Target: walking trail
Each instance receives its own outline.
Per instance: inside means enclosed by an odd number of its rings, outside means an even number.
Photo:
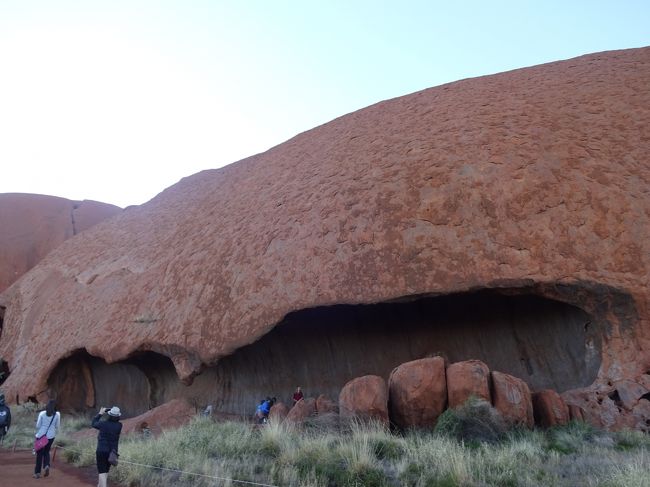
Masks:
[[[77,468],[68,464],[61,458],[56,458],[51,466],[50,475],[46,478],[34,479],[32,475],[34,470],[35,458],[29,451],[18,451],[13,453],[9,450],[0,450],[0,487],[85,487],[97,485],[96,471],[92,468]]]

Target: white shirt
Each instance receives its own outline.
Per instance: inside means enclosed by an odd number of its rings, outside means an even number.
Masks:
[[[53,439],[56,435],[60,426],[60,413],[56,411],[54,418],[46,415],[46,411],[41,411],[38,416],[36,424],[36,430],[35,437],[39,438],[45,434],[47,434],[47,439]]]

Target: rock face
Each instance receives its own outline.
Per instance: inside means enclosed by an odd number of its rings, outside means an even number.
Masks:
[[[523,380],[494,370],[491,374],[492,384],[492,404],[496,410],[500,412],[506,422],[510,425],[527,426],[525,427],[532,428],[534,424],[534,418],[531,394],[528,386]]]
[[[569,421],[569,409],[567,405],[560,395],[556,391],[550,390],[542,390],[532,394],[535,423],[540,426],[546,428],[555,426],[565,424]]]
[[[391,420],[400,428],[417,427],[430,427],[434,425],[438,417],[444,410],[447,404],[447,387],[445,373],[445,362],[443,357],[432,357],[409,362],[399,366],[391,373],[388,384],[389,390],[389,408]]]
[[[50,251],[69,238],[122,211],[118,206],[88,200],[80,201],[73,201],[58,197],[32,194],[8,193],[0,195],[0,257],[0,294],[26,272],[40,262]]]
[[[0,355],[11,373],[2,387],[9,398],[61,394],[55,386],[66,381],[57,366],[68,357],[103,360],[110,368],[130,360],[150,386],[132,395],[139,412],[177,397],[195,397],[223,412],[247,414],[261,395],[290,396],[297,383],[312,393],[336,397],[347,380],[367,374],[386,376],[401,363],[441,353],[454,362],[475,358],[500,371],[524,379],[534,391],[549,388],[590,398],[621,380],[633,380],[650,369],[650,200],[648,196],[650,176],[650,48],[603,53],[449,84],[373,105],[301,134],[275,148],[226,167],[189,176],[145,204],[125,211],[62,244],[0,296],[4,310]],[[617,426],[635,413],[603,401],[584,408],[590,418]],[[93,381],[95,394],[106,398],[118,393],[112,384]],[[160,356],[161,369],[136,361],[146,352]],[[127,384],[134,367],[121,367],[116,385]],[[31,359],[47,346],[49,352],[38,361]]]
[[[339,411],[342,418],[349,418],[354,417],[362,419],[379,421],[388,424],[388,392],[385,380],[378,376],[369,375],[357,378],[346,384],[342,389],[339,398]]]
[[[491,402],[490,389],[489,383],[490,373],[488,366],[484,363],[478,360],[469,360],[452,364],[446,369],[448,398],[449,407],[454,408],[460,406],[464,403],[472,396],[484,400],[489,403]]]

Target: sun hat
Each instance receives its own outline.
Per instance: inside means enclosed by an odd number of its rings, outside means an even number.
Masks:
[[[116,417],[120,417],[121,415],[120,407],[114,406],[109,410],[108,409],[107,414],[110,416]]]

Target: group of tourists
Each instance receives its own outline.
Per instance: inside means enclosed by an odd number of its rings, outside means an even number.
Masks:
[[[266,424],[268,421],[268,417],[272,407],[277,401],[275,397],[271,397],[267,396],[264,400],[263,398],[256,407],[256,410],[254,416],[255,421],[259,424]],[[304,396],[301,387],[297,387],[292,396],[293,405],[302,400]]]
[[[119,407],[114,406],[110,408],[102,407],[96,416],[92,419],[91,426],[99,431],[97,440],[96,459],[98,474],[98,487],[106,487],[108,473],[111,465],[117,465],[118,445],[122,427],[120,420],[121,412]],[[36,420],[34,450],[36,460],[33,477],[37,479],[50,476],[50,451],[60,428],[61,416],[57,409],[56,401],[50,400],[43,411],[39,412]],[[11,424],[11,410],[5,402],[4,394],[0,393],[0,443],[8,433]]]

